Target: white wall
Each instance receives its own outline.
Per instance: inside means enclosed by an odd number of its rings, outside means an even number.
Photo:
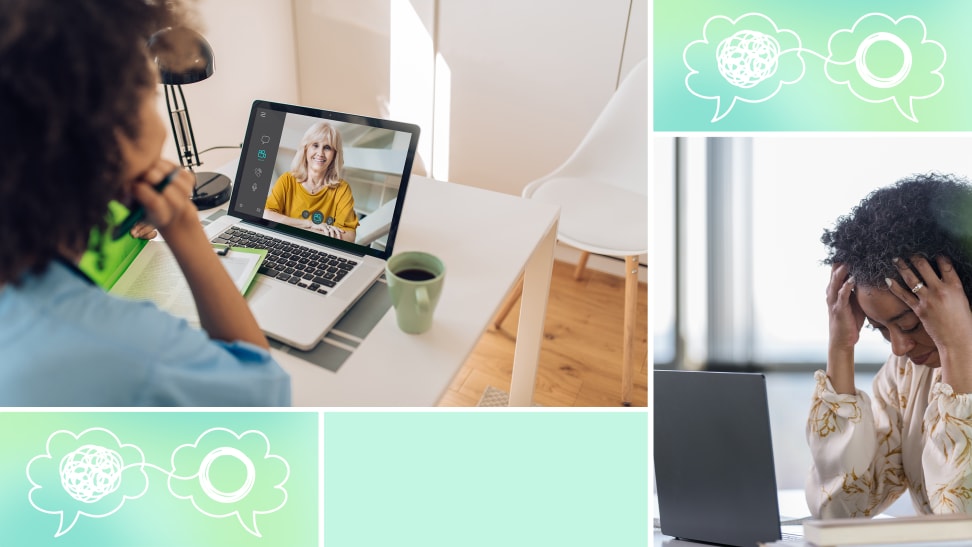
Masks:
[[[442,2],[439,17],[439,49],[452,70],[452,88],[450,180],[517,194],[526,183],[556,168],[574,148],[614,90],[620,64],[629,4],[626,0],[592,3],[564,2],[553,0],[479,2],[475,0]]]
[[[818,136],[770,135],[755,137],[753,147],[753,265],[754,304],[757,315],[757,357],[765,362],[823,362],[827,342],[827,313],[822,296],[830,277],[830,267],[821,263],[827,252],[820,240],[824,228],[832,228],[839,216],[846,214],[870,192],[913,174],[934,171],[972,177],[972,157],[967,153],[972,140],[962,135],[901,135],[863,135]],[[883,362],[888,352],[888,345],[877,332],[865,332],[855,351],[857,362]],[[780,294],[786,294],[785,303],[780,301]]]
[[[236,0],[201,0],[198,5],[202,33],[213,49],[215,56],[215,72],[209,79],[183,87],[199,151],[215,146],[242,144],[251,103],[255,98],[295,103],[298,97],[295,41],[293,35],[293,13],[291,3],[286,1]],[[198,171],[212,170],[239,157],[238,150],[215,150],[201,155],[203,165]],[[164,155],[175,161],[178,157],[172,135]],[[159,102],[160,113],[168,120],[164,97]]]
[[[649,15],[649,0],[631,0],[630,13],[628,20],[627,36],[624,45],[621,74],[622,79],[640,61],[648,57],[648,49],[649,31],[648,27]]]
[[[210,79],[184,87],[199,149],[241,143],[251,101],[267,99],[414,122],[422,126],[417,173],[437,168],[433,175],[453,181],[517,195],[527,183],[557,167],[576,146],[613,91],[619,79],[648,54],[648,0],[607,0],[596,3],[578,0],[354,0],[202,0],[198,3],[204,34],[216,53],[216,72]],[[234,159],[238,152],[217,150],[203,155],[204,171]],[[170,142],[167,157],[178,157]],[[440,56],[440,67],[434,72],[436,51]]]
[[[424,163],[440,178],[446,166],[448,180],[518,195],[525,184],[557,167],[574,148],[614,90],[619,76],[647,55],[647,0],[608,0],[596,3],[577,0],[492,0],[363,0],[352,2],[337,0],[294,0],[301,104],[416,122],[423,128],[420,152]],[[437,51],[442,60],[432,82],[432,54]],[[394,78],[404,64],[410,79]],[[415,39],[403,42],[402,35]]]
[[[418,124],[422,129],[414,172],[426,175],[432,148],[434,0],[294,0],[295,27],[300,104]]]

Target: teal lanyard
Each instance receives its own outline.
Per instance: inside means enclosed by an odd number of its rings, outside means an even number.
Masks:
[[[60,256],[55,259],[66,267],[70,271],[88,283],[92,285],[96,284],[87,274],[80,269],[75,264],[68,260]]]

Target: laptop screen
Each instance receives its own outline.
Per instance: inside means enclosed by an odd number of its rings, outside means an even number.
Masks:
[[[360,255],[370,255],[385,259],[391,254],[420,131],[417,125],[300,106],[258,100],[253,103],[229,207],[231,215],[305,239],[338,247]]]

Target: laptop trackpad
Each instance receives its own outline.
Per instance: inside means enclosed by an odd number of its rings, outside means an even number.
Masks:
[[[259,276],[246,296],[250,308],[262,330],[271,337],[301,349],[310,349],[318,343],[325,333],[338,319],[345,307],[343,300],[329,296],[320,295],[310,291],[296,291],[282,282]]]

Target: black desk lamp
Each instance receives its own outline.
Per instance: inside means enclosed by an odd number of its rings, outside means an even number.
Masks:
[[[202,165],[197,150],[188,110],[181,86],[204,80],[214,74],[214,54],[209,44],[199,33],[187,28],[170,28],[156,32],[149,40],[148,47],[160,72],[172,129],[181,165],[194,172],[196,178],[191,199],[199,210],[212,208],[228,201],[231,191],[231,184],[229,178],[221,174],[209,172],[195,172],[194,168]],[[163,42],[180,45],[175,48],[164,48],[154,47]]]

